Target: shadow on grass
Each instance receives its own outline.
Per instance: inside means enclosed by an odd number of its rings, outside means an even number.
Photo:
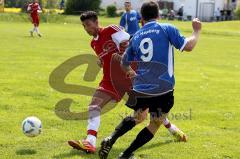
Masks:
[[[33,149],[18,149],[20,150],[16,150],[16,154],[19,155],[32,155],[37,153],[37,151]]]
[[[135,156],[140,159],[149,159],[149,157],[152,158],[148,154],[144,154],[140,152],[143,150],[148,149],[148,150],[153,148],[158,147],[160,148],[161,146],[169,144],[175,142],[172,140],[167,140],[167,141],[159,143],[152,144],[150,143],[145,146],[144,145],[141,149],[140,147],[136,152],[139,154]],[[110,153],[108,158],[113,159],[113,158],[117,158],[117,156],[127,148],[130,144],[129,142],[129,145],[126,146],[126,148],[122,149],[115,148],[113,147]]]
[[[52,158],[57,159],[71,158],[72,157],[77,156],[81,157],[85,159],[95,159],[99,158],[98,156],[98,152],[97,152],[94,154],[88,154],[84,152],[77,150],[73,149],[69,152],[61,153],[52,157]],[[146,154],[142,154],[141,151],[142,150],[147,149],[151,149],[156,147],[160,147],[164,145],[169,144],[175,142],[172,140],[168,140],[166,141],[161,143],[149,144],[138,150],[139,154],[138,152],[139,155],[135,157],[141,157],[139,158],[143,159],[150,157]],[[118,155],[125,150],[125,149],[113,147],[108,157],[108,158],[113,159],[113,158],[117,158]],[[99,151],[99,148],[98,149]]]
[[[81,157],[85,159],[89,159],[98,158],[97,152],[96,154],[88,154],[84,152],[77,150],[73,149],[69,152],[61,153],[52,157],[54,159],[59,159],[70,158],[74,156],[78,156]]]

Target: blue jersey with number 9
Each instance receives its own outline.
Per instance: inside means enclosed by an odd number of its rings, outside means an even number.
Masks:
[[[132,61],[137,61],[138,66],[136,71],[137,75],[134,80],[133,85],[133,89],[138,92],[151,95],[160,95],[168,92],[173,90],[175,85],[174,70],[174,47],[182,52],[187,42],[186,38],[180,34],[178,30],[173,26],[169,24],[161,24],[155,21],[151,21],[144,25],[133,37],[124,55],[122,60],[122,64],[128,67]]]

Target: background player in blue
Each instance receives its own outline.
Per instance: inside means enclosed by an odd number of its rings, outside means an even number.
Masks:
[[[127,1],[124,3],[125,7],[125,11],[126,11],[122,16],[120,22],[120,26],[124,28],[125,28],[126,32],[131,36],[133,36],[140,28],[139,23],[141,19],[141,17],[139,13],[137,11],[133,10],[132,9],[131,2],[129,1]]]
[[[134,152],[152,139],[174,104],[174,96],[173,94],[175,82],[174,75],[174,62],[173,51],[174,47],[182,51],[192,51],[198,41],[201,29],[201,23],[197,18],[192,21],[193,32],[191,36],[187,38],[181,35],[175,27],[169,24],[160,24],[156,21],[159,17],[159,8],[157,3],[153,2],[147,2],[142,5],[141,12],[145,26],[133,36],[128,48],[124,54],[122,60],[122,65],[124,69],[130,77],[134,77],[133,87],[133,91],[128,100],[126,105],[133,108],[136,114],[145,110],[149,109],[151,116],[149,125],[142,130],[128,148],[124,152],[120,154],[119,159],[134,159]],[[118,125],[112,135],[108,137],[108,140],[102,145],[101,150],[111,149],[114,142],[121,136],[134,127],[133,122],[129,121],[124,123],[123,122]],[[130,63],[134,61],[138,61],[138,67],[136,72],[130,67]],[[137,121],[138,116],[135,117]]]

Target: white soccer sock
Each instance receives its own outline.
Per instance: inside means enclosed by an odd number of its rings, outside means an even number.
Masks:
[[[165,118],[163,122],[164,126],[166,126],[171,123],[169,122],[168,118]]]
[[[179,129],[173,124],[172,123],[170,128],[168,128],[168,129],[170,133],[174,133]]]
[[[177,128],[178,129],[175,125],[170,123],[168,119],[169,118],[165,118],[165,120],[163,122],[164,126],[167,128],[170,133],[172,133],[176,132]]]
[[[39,29],[40,28],[36,27],[36,31],[39,35],[40,34]]]
[[[96,136],[91,135],[87,135],[87,136],[86,140],[90,142],[92,146],[93,145],[95,148],[96,146]]]
[[[88,132],[91,131],[98,132],[98,131],[100,124],[100,118],[101,108],[100,108],[96,105],[93,105],[89,106],[89,113],[88,126],[87,128]],[[86,140],[90,142],[93,146],[96,146],[96,136],[95,136],[92,134],[88,134],[87,138]]]

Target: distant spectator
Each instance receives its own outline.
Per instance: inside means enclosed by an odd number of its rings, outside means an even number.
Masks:
[[[60,5],[60,10],[63,10],[65,5],[65,0],[61,0]]]
[[[177,13],[179,17],[179,20],[183,20],[184,9],[184,5],[182,4],[178,11],[178,13]]]
[[[128,34],[130,34],[131,38],[140,28],[139,24],[141,21],[141,17],[140,13],[139,13],[136,11],[132,9],[131,3],[130,1],[126,1],[124,4],[125,7],[125,11],[121,18],[120,22],[120,26],[125,29]]]
[[[175,11],[173,10],[171,10],[168,17],[169,20],[174,20],[175,18]]]
[[[216,19],[216,21],[220,21],[221,14],[220,9],[221,8],[217,8],[217,9],[214,13],[214,15]]]
[[[169,10],[166,8],[165,7],[162,11],[162,15],[164,18],[168,18],[167,17],[169,13]]]

